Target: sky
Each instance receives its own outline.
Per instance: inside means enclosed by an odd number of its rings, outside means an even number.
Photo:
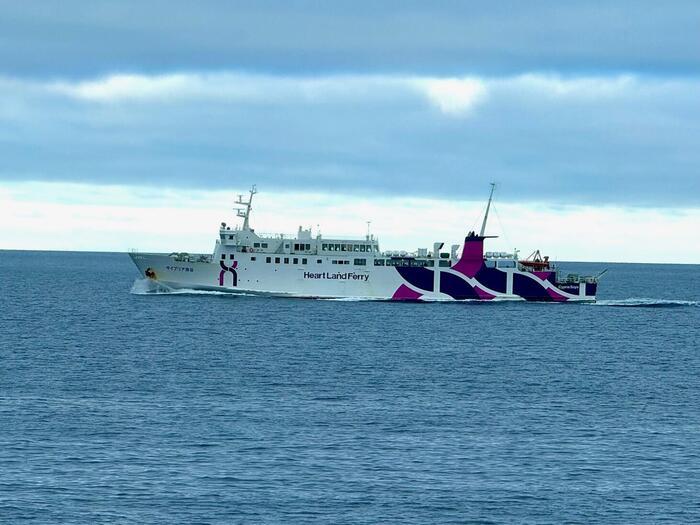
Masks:
[[[700,263],[700,30],[700,2],[556,2],[266,1],[244,2],[0,2],[0,221],[0,249],[211,251],[221,220],[233,223],[232,199],[255,183],[259,187],[252,223],[260,230],[293,232],[300,223],[328,234],[364,235],[369,220],[384,249],[413,249],[440,241],[457,244],[482,214],[490,181],[497,181],[496,212],[490,223],[494,249],[528,252],[538,248],[563,260]]]

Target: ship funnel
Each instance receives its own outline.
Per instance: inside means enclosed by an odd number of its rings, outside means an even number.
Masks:
[[[461,256],[459,260],[453,265],[453,269],[458,271],[469,277],[474,277],[484,263],[483,247],[484,243],[484,236],[476,235],[472,230],[465,238]]]

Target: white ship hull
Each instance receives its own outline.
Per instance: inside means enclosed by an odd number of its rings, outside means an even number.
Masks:
[[[351,297],[383,299],[391,299],[394,291],[404,282],[393,267],[356,267],[352,265],[337,265],[331,263],[331,258],[322,257],[320,264],[315,257],[312,264],[302,265],[265,263],[259,256],[240,254],[236,268],[237,278],[234,287],[231,271],[224,271],[223,284],[219,284],[222,270],[218,262],[179,262],[166,254],[130,253],[132,259],[143,275],[149,267],[155,275],[155,280],[169,288],[218,291],[233,293],[326,298]],[[432,298],[444,298],[439,294],[431,294]],[[256,257],[256,261],[251,261],[251,257]]]

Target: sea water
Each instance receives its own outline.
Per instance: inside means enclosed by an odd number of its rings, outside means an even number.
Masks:
[[[564,264],[564,270],[590,272],[610,268],[600,284],[598,304],[475,303],[405,303],[265,298],[206,293],[170,292],[141,280],[126,254],[0,252],[0,522],[54,523],[521,523],[644,523],[700,521],[700,266],[579,263]]]

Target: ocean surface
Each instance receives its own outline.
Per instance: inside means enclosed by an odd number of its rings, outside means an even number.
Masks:
[[[239,297],[212,293],[148,293],[126,254],[0,251],[0,522],[73,523],[659,523],[700,522],[700,266],[585,263],[563,265],[564,269],[593,271],[610,268],[600,285],[598,304],[468,303],[404,303]]]

